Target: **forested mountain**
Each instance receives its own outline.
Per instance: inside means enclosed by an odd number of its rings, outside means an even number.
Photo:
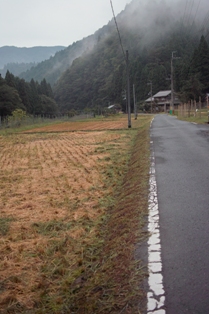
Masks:
[[[57,53],[48,60],[42,62],[27,72],[23,73],[21,77],[28,81],[32,80],[41,82],[44,78],[53,85],[53,91],[61,112],[67,112],[72,109],[79,110],[86,108],[93,108],[104,107],[109,104],[120,103],[124,109],[126,105],[124,98],[126,87],[126,50],[129,50],[130,62],[130,75],[131,85],[135,85],[137,101],[139,104],[148,97],[150,90],[148,83],[152,81],[152,94],[164,89],[170,89],[171,63],[171,55],[175,55],[173,60],[175,80],[175,90],[183,102],[191,98],[198,100],[200,95],[203,99],[206,92],[209,92],[209,50],[207,41],[209,33],[209,13],[206,9],[208,5],[207,0],[183,0],[179,1],[165,0],[133,0],[116,18],[117,28],[113,19],[105,26],[92,35],[80,41]]]
[[[125,50],[129,50],[130,60],[130,71],[131,85],[135,84],[138,103],[148,97],[150,89],[148,82],[152,81],[153,93],[166,89],[170,89],[171,60],[172,52],[176,51],[175,56],[180,58],[173,60],[175,72],[175,90],[180,93],[180,98],[185,101],[191,97],[195,98],[204,97],[204,93],[209,90],[209,80],[206,79],[209,68],[209,52],[206,40],[208,33],[208,15],[203,19],[205,13],[204,6],[198,6],[199,0],[193,7],[189,1],[182,1],[174,5],[172,1],[145,1],[133,0],[117,18],[117,24],[120,34],[123,50],[122,49],[117,30],[113,20],[108,25],[108,34],[100,39],[92,51],[76,59],[70,68],[64,72],[54,88],[55,98],[63,111],[88,107],[106,106],[110,103],[121,103],[125,108],[124,93],[126,86],[126,73]],[[204,33],[206,37],[201,37]]]
[[[105,36],[108,31],[105,27],[96,32],[95,34],[74,43],[65,49],[56,53],[53,57],[40,63],[36,66],[33,67],[29,70],[20,74],[20,77],[30,81],[32,78],[40,82],[44,77],[50,84],[54,85],[63,72],[69,68],[74,60],[82,55],[91,51],[96,45],[99,40],[100,40],[101,36]]]

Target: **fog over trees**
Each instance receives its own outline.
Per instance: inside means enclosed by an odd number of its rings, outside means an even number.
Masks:
[[[166,89],[170,89],[171,57],[173,50],[180,59],[174,60],[174,88],[183,102],[191,98],[198,100],[200,96],[204,99],[205,93],[209,91],[208,75],[209,61],[209,50],[208,46],[209,34],[209,12],[207,0],[185,0],[181,1],[167,0],[133,0],[116,18],[124,52],[128,49],[130,57],[130,74],[131,84],[135,84],[137,100],[138,104],[147,98],[150,90],[147,82],[152,81],[153,93]],[[112,19],[107,25],[88,37],[71,45],[46,61],[40,63],[28,71],[19,76],[30,83],[32,79],[39,84],[43,79],[52,84],[54,95],[60,111],[65,113],[73,109],[80,110],[87,108],[94,108],[104,107],[109,104],[118,103],[125,109],[124,92],[126,85],[126,65],[114,19]]]

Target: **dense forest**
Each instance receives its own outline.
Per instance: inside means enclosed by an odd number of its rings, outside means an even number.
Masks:
[[[72,109],[77,109],[103,107],[116,103],[121,104],[124,111],[126,105],[124,94],[126,90],[126,68],[125,51],[128,50],[130,58],[130,75],[131,85],[135,85],[138,107],[148,97],[150,90],[149,82],[152,81],[152,90],[154,94],[161,90],[169,90],[171,87],[171,60],[173,52],[175,57],[173,61],[175,78],[174,83],[174,87],[182,102],[185,102],[192,98],[198,100],[200,95],[204,101],[206,91],[209,92],[209,82],[208,78],[209,70],[209,50],[207,40],[207,27],[202,28],[202,22],[192,16],[184,18],[178,15],[162,2],[156,3],[148,12],[152,19],[146,18],[146,15],[142,15],[143,8],[140,1],[135,0],[131,2],[121,14],[117,18],[120,35],[119,35],[113,20],[108,25],[108,35],[101,36],[92,52],[89,52],[73,61],[73,65],[63,73],[54,88],[55,98],[62,111]]]
[[[56,116],[58,113],[58,107],[54,99],[53,93],[50,84],[48,84],[44,78],[40,84],[32,79],[29,83],[24,80],[14,76],[13,74],[8,71],[7,72],[4,80],[0,75],[0,115],[3,119],[7,116],[12,114],[16,109],[21,109],[28,114],[35,115],[41,115]]]
[[[174,59],[175,79],[175,89],[182,101],[187,101],[192,98],[198,100],[200,95],[203,99],[205,94],[209,89],[209,50],[207,42],[204,37],[198,38],[183,32],[181,26],[170,35],[168,40],[144,49],[141,53],[134,49],[128,49],[132,52],[130,55],[130,75],[131,83],[136,86],[136,94],[138,103],[143,102],[148,96],[150,89],[149,82],[152,81],[153,93],[156,93],[161,90],[166,90],[170,89],[171,58],[172,52],[177,48],[178,59]],[[76,59],[71,67],[62,76],[55,87],[55,98],[63,111],[65,110],[89,107],[106,106],[109,104],[120,103],[125,108],[124,93],[126,86],[126,64],[121,55],[120,47],[117,40],[117,35],[116,33],[109,38],[92,53],[87,56]],[[126,36],[130,39],[130,34]],[[133,42],[137,39],[133,38]]]
[[[125,111],[126,104],[126,75],[127,65],[125,57],[127,49],[129,52],[130,82],[135,85],[136,96],[138,107],[142,108],[144,100],[149,97],[150,89],[149,83],[152,82],[152,89],[153,95],[161,90],[169,90],[171,86],[171,60],[173,54],[174,80],[174,88],[183,103],[190,99],[205,100],[205,94],[209,92],[209,51],[208,40],[209,30],[208,26],[209,18],[209,12],[205,12],[205,1],[199,2],[178,1],[174,3],[168,0],[158,1],[133,0],[116,18],[116,25],[114,19],[94,34],[80,41],[57,53],[48,60],[42,62],[17,78],[14,86],[8,83],[8,77],[12,73],[6,74],[5,81],[10,88],[16,88],[23,104],[29,113],[41,113],[46,111],[42,100],[43,96],[53,98],[52,93],[42,92],[40,87],[48,82],[52,85],[55,100],[61,113],[66,113],[72,110],[95,109],[106,107],[111,104],[120,104]],[[20,86],[22,83],[29,92],[29,96],[24,99]],[[36,89],[38,96],[34,101],[31,93]],[[56,113],[58,109],[53,100],[54,106],[52,111]],[[38,99],[42,101],[39,109],[38,105]]]

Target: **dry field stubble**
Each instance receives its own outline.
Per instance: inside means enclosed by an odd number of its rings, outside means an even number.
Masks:
[[[127,126],[127,118],[126,116],[122,117],[110,118],[101,119],[93,121],[85,121],[85,120],[78,122],[69,122],[59,123],[55,125],[50,125],[34,129],[30,131],[27,131],[28,133],[33,132],[62,132],[77,131],[86,130],[84,131],[103,130],[108,130],[125,129]]]
[[[107,210],[112,207],[114,194],[122,182],[129,158],[129,153],[136,131],[93,131],[100,126],[91,122],[85,127],[93,132],[55,133],[17,134],[0,137],[0,160],[1,164],[0,177],[0,231],[1,235],[0,246],[1,253],[0,262],[0,313],[29,313],[61,313],[65,305],[69,308],[69,303],[77,297],[78,304],[72,310],[76,313],[91,313],[91,311],[79,310],[80,295],[76,296],[77,291],[82,290],[85,285],[88,275],[93,276],[96,271],[99,256],[104,244],[102,225],[106,223]],[[120,129],[126,121],[117,122],[111,127]],[[66,131],[66,125],[62,128],[60,123],[59,131]],[[51,125],[49,132],[54,132]],[[71,313],[70,309],[63,313]],[[104,126],[100,122],[101,130]],[[56,125],[54,131],[58,131]]]

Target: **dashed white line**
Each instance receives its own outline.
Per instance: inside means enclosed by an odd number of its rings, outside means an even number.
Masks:
[[[161,249],[160,235],[159,222],[159,214],[157,192],[157,188],[155,172],[155,159],[153,149],[152,151],[151,157],[150,176],[149,183],[150,187],[149,200],[149,208],[148,229],[150,236],[148,240],[148,267],[149,275],[148,282],[149,290],[147,294],[147,314],[166,314],[165,307],[165,292],[163,282],[162,268]],[[153,142],[151,142],[152,147]]]

